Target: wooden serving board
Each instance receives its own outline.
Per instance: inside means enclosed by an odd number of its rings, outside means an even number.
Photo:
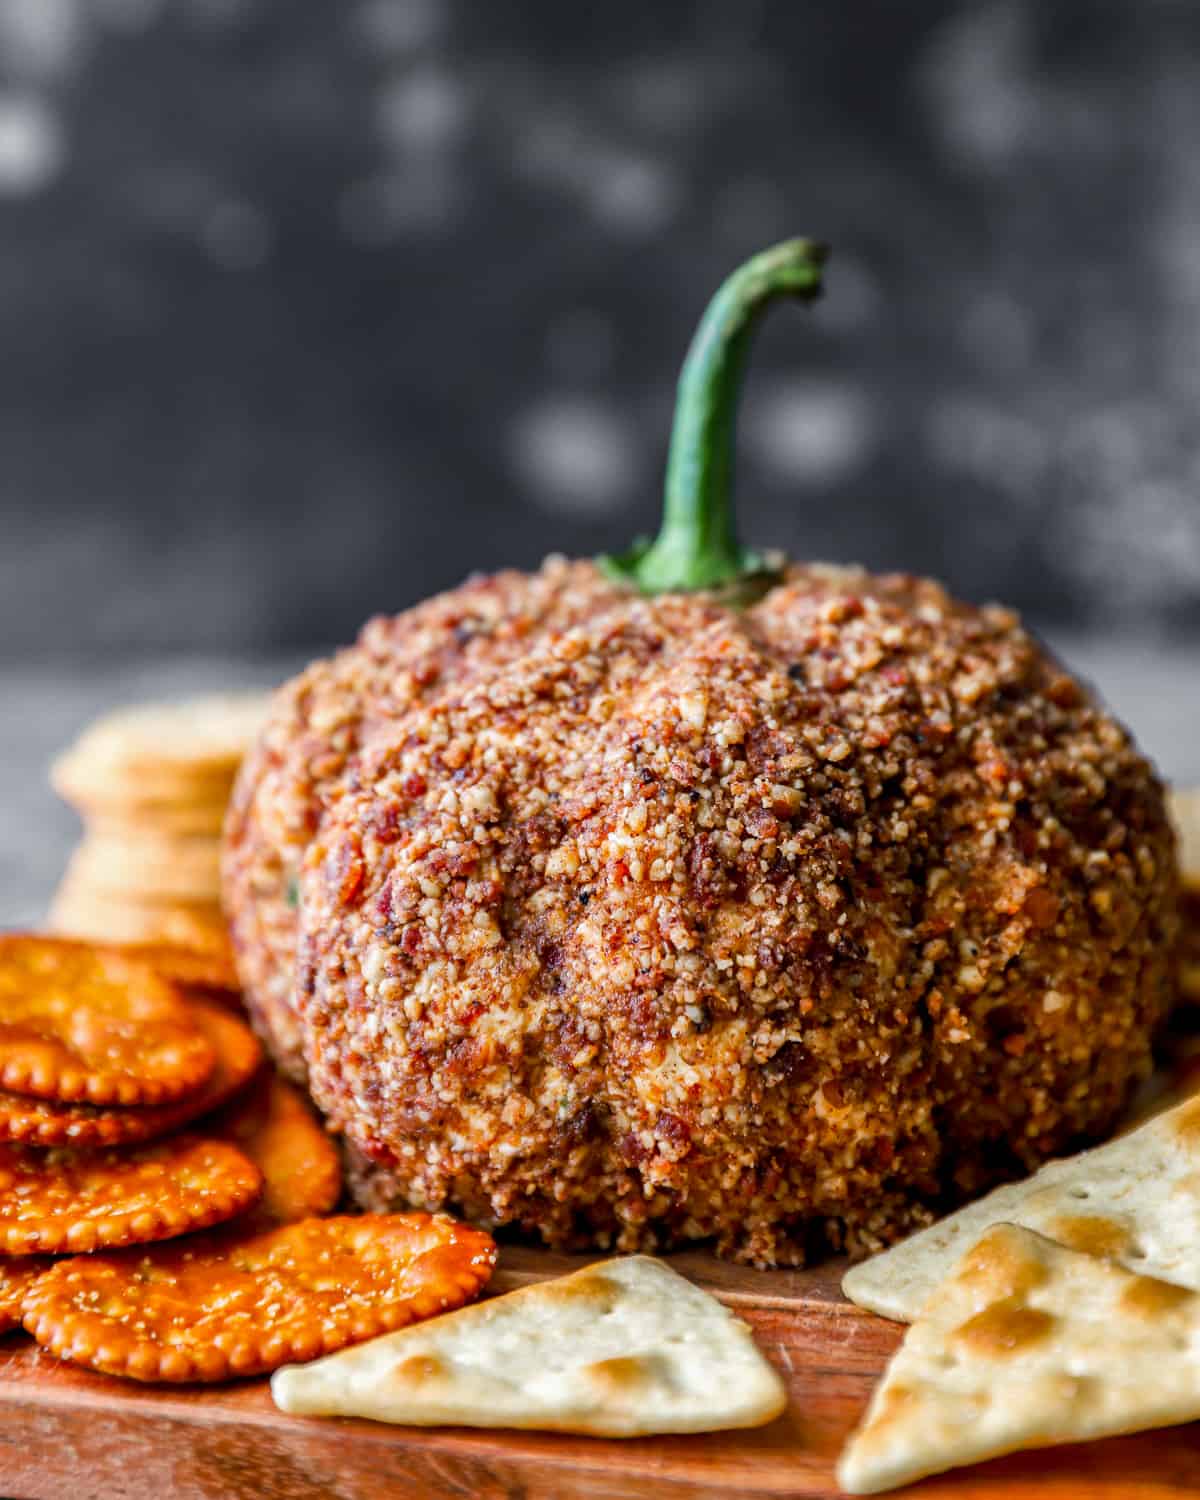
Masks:
[[[431,1500],[725,1500],[731,1497],[825,1500],[840,1493],[832,1474],[836,1457],[903,1330],[846,1303],[838,1294],[839,1264],[802,1272],[756,1272],[692,1252],[672,1258],[675,1265],[739,1312],[787,1383],[791,1402],[785,1415],[758,1431],[624,1441],[517,1432],[398,1428],[368,1422],[291,1417],[274,1408],[265,1379],[220,1387],[143,1387],[70,1368],[37,1351],[22,1334],[0,1339],[0,1494],[12,1500]],[[1200,1494],[1199,1423],[1106,1442],[1021,1455],[927,1481],[918,1493],[992,1500],[1171,1500]],[[499,1291],[578,1267],[586,1261],[537,1251],[505,1250],[493,1286]]]

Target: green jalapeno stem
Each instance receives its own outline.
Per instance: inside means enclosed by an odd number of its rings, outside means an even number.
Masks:
[[[820,293],[825,247],[808,239],[793,239],[753,256],[726,279],[708,306],[694,336],[680,376],[666,476],[663,521],[654,541],[640,540],[623,556],[599,558],[599,565],[608,576],[649,594],[710,589],[752,596],[766,588],[778,571],[766,558],[738,543],[733,506],[733,476],[738,395],[753,335],[769,304],[784,296],[812,302]]]

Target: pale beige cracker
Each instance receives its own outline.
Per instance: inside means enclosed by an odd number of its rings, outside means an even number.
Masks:
[[[81,764],[110,769],[122,776],[170,771],[219,776],[233,772],[258,735],[265,721],[268,698],[255,693],[206,696],[172,703],[147,703],[116,710],[89,725],[67,754]]]
[[[213,902],[187,903],[176,901],[157,902],[131,896],[124,899],[71,884],[59,891],[49,913],[48,924],[52,931],[108,944],[163,944],[222,954],[229,950],[228,927],[219,905]]]
[[[634,1256],[594,1264],[568,1276],[531,1286],[305,1366],[282,1369],[272,1379],[272,1395],[282,1410],[298,1413],[355,1416],[411,1425],[456,1425],[543,1429],[615,1437],[758,1426],[778,1415],[787,1403],[783,1383],[758,1350],[748,1328],[709,1295],[657,1259]]]
[[[51,784],[60,796],[87,816],[114,807],[137,808],[210,806],[226,804],[231,791],[236,770],[194,770],[178,766],[129,768],[88,757],[73,749],[55,760],[50,769]]]
[[[214,903],[220,900],[220,843],[213,837],[166,837],[128,833],[124,835],[89,833],[71,857],[68,878],[82,888],[118,896],[131,893],[151,899]]]
[[[223,785],[209,800],[156,802],[152,801],[109,800],[102,803],[92,802],[82,808],[89,832],[99,835],[112,835],[117,837],[142,836],[168,838],[205,836],[219,839],[222,833],[228,802],[228,788]]]
[[[1168,810],[1179,841],[1179,866],[1185,880],[1192,883],[1200,883],[1200,788],[1175,788],[1168,793]]]
[[[1000,1188],[847,1272],[841,1288],[852,1301],[890,1318],[911,1322],[959,1257],[992,1223],[1007,1222],[1023,1225],[1072,1248],[1119,1261],[1132,1269],[1200,1291],[1200,1097],[1192,1096],[1134,1130],[1088,1152],[1048,1163],[1030,1178]]]
[[[1020,1450],[1089,1440],[1191,1421],[1200,1417],[1200,1294],[1059,1245],[1018,1225],[994,1224],[933,1292],[892,1361],[837,1466],[838,1483],[852,1494],[877,1493],[941,1471]]]

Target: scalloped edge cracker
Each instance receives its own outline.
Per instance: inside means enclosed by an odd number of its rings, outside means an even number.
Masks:
[[[593,1264],[571,1275],[532,1285],[305,1366],[282,1369],[271,1380],[275,1404],[290,1413],[359,1416],[392,1423],[542,1429],[614,1437],[758,1426],[778,1415],[787,1403],[783,1383],[756,1347],[748,1328],[708,1294],[657,1259],[634,1256]]]
[[[890,1364],[837,1467],[838,1483],[851,1494],[877,1493],[958,1466],[1021,1450],[1083,1441],[1191,1421],[1200,1416],[1200,1296],[1176,1285],[1129,1272],[1113,1263],[1067,1249],[1017,1225],[994,1224],[930,1298]]]
[[[1030,1228],[1072,1249],[1113,1259],[1135,1270],[1200,1291],[1200,1095],[1195,1095],[1132,1131],[1086,1153],[1048,1163],[1028,1179],[1001,1187],[845,1273],[841,1290],[852,1301],[887,1318],[912,1321],[962,1251],[994,1223],[1011,1222]]]

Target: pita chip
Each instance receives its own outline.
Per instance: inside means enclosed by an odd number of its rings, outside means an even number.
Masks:
[[[1133,1270],[1200,1291],[1200,1095],[1194,1095],[1132,1131],[1088,1152],[1048,1163],[1027,1180],[1003,1186],[847,1272],[841,1286],[847,1298],[888,1318],[911,1322],[961,1254],[991,1225],[1001,1221],[1023,1225],[1071,1249],[1113,1259]]]
[[[634,1256],[597,1263],[568,1276],[530,1286],[305,1365],[280,1369],[272,1379],[272,1395],[281,1410],[299,1414],[356,1416],[409,1425],[457,1425],[556,1430],[611,1437],[749,1427],[770,1421],[787,1405],[783,1383],[755,1346],[748,1328],[709,1295],[653,1257]]]
[[[1190,1421],[1200,1416],[1200,1295],[1061,1246],[1017,1225],[993,1225],[931,1296],[894,1357],[838,1467],[839,1484],[852,1494],[877,1493],[955,1467],[1025,1449],[1082,1441]]]

